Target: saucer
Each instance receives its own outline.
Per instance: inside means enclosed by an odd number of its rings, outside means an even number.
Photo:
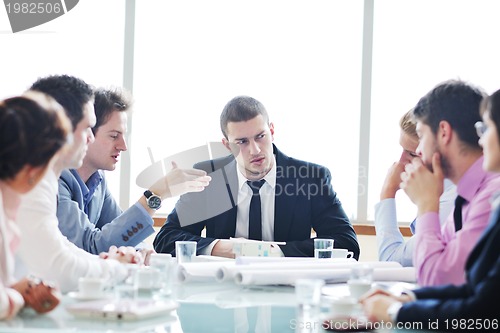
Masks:
[[[93,300],[106,299],[111,298],[112,295],[108,294],[109,293],[104,293],[100,295],[96,296],[85,295],[80,293],[76,291],[72,291],[74,292],[68,292],[68,296],[73,299],[82,301]]]

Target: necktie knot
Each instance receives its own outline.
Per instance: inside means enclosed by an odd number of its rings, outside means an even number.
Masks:
[[[266,180],[262,179],[258,181],[247,181],[248,186],[250,187],[253,193],[253,195],[258,195],[261,187],[264,185],[265,181]]]

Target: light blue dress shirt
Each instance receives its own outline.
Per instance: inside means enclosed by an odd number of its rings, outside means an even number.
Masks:
[[[380,261],[394,261],[399,262],[402,266],[407,267],[413,266],[414,236],[405,242],[404,238],[399,229],[397,219],[395,198],[390,198],[383,200],[376,204],[375,209],[375,223],[378,251]],[[449,180],[445,178],[444,185],[444,191],[440,198],[439,214],[441,225],[451,212],[454,206],[454,201],[456,197],[456,186]],[[416,223],[416,219],[411,223],[410,228],[413,234],[415,233]]]

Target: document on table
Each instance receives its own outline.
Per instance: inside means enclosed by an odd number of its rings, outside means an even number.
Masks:
[[[259,257],[281,257],[282,253],[278,245],[285,245],[286,242],[260,241],[241,238],[230,238],[233,243],[233,252],[236,257],[246,256]]]

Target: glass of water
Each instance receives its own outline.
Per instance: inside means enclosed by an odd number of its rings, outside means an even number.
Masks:
[[[318,238],[314,239],[314,255],[316,259],[327,259],[332,258],[333,249],[334,241],[333,239],[323,239]]]

